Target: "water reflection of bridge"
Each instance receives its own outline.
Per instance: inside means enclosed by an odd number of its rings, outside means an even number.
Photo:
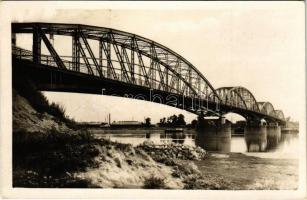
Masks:
[[[160,133],[160,140],[163,142],[167,141],[170,142],[182,144],[186,143],[186,140],[195,140],[195,145],[199,146],[209,151],[226,152],[231,152],[233,147],[232,146],[232,137],[239,137],[244,138],[245,143],[247,152],[257,152],[272,151],[276,149],[280,145],[283,143],[287,143],[291,142],[291,139],[297,135],[293,134],[281,134],[279,127],[276,127],[279,131],[264,131],[267,129],[263,129],[263,130],[257,134],[246,134],[239,136],[232,136],[229,134],[230,127],[224,127],[223,132],[218,133],[214,130],[205,132],[197,131],[193,133],[186,132],[166,134]],[[150,139],[150,135],[146,138]]]
[[[264,135],[259,134],[251,135],[231,136],[227,134],[227,130],[222,134],[217,135],[215,132],[206,133],[192,129],[186,129],[182,132],[167,133],[162,129],[146,129],[144,128],[135,130],[131,129],[127,129],[124,134],[122,130],[114,129],[97,129],[95,135],[115,141],[132,144],[136,146],[143,143],[145,141],[150,141],[157,145],[170,144],[172,143],[177,144],[192,145],[190,146],[196,145],[201,147],[208,151],[221,152],[248,152],[246,151],[255,152],[261,152],[259,151],[272,152],[278,150],[288,148],[285,150],[293,152],[296,148],[292,146],[296,146],[298,134]],[[261,146],[263,141],[267,141],[265,146]]]

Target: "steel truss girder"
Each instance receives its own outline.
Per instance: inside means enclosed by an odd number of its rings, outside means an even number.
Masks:
[[[134,83],[134,79],[132,77],[134,76],[131,74],[134,74],[134,69],[133,71],[132,63],[131,63],[127,52],[125,48],[121,47],[124,59],[123,57],[123,60],[126,60],[127,65],[129,69],[130,75],[131,80],[129,80],[133,83]]]
[[[160,64],[157,62],[155,62],[156,58],[156,56],[157,54],[155,49],[153,45],[151,47],[151,54],[153,55],[153,59],[152,59],[155,63],[156,64],[156,68],[159,74],[160,81],[159,88],[162,86],[163,89],[166,90],[166,88],[164,80],[164,75],[161,68]]]
[[[239,103],[243,103],[244,108],[247,109],[249,109],[248,108],[244,100],[241,95],[234,90],[229,89],[225,88],[220,88],[216,90],[219,95],[222,102],[227,105],[239,107],[238,106],[242,107],[241,106],[243,105]],[[240,100],[242,101],[237,101]],[[233,96],[234,95],[236,96]]]
[[[147,57],[151,59],[153,59],[160,64],[166,68],[180,78],[185,84],[189,85],[186,80],[183,79],[180,74],[176,73],[176,71],[170,67],[170,66],[158,59],[153,57],[150,53],[143,51],[137,48],[137,42],[135,42],[134,46],[133,44],[134,48],[135,49],[131,49],[131,45],[123,44],[121,44],[116,41],[112,41],[109,39],[104,38],[103,41],[113,43],[117,45],[122,46],[125,48],[129,49],[136,52],[139,59],[141,54],[142,54]],[[197,97],[197,93],[195,89],[190,86],[188,86],[193,92]],[[148,80],[146,77],[147,76],[144,73],[145,78],[145,81]],[[144,70],[142,68],[143,74],[144,72]],[[142,63],[139,64],[142,65]],[[139,61],[140,63],[140,60]],[[166,85],[167,87],[167,84]]]
[[[97,71],[98,71],[100,77],[103,77],[103,75],[100,67],[94,55],[88,42],[87,41],[87,40],[82,31],[80,31],[80,35],[82,40],[85,45],[86,48],[85,48],[88,52],[95,66]],[[86,56],[86,54],[84,54],[82,56],[84,59],[85,62],[85,59],[88,66],[91,70],[93,73],[91,66],[90,64],[89,66],[89,62]],[[82,47],[81,43],[79,43],[81,47],[81,51],[83,51],[83,53],[85,53],[83,48]]]
[[[149,80],[149,78],[144,64],[141,53],[140,52],[137,42],[134,45],[134,46],[136,50],[137,55],[139,63],[139,64],[141,67],[143,74],[145,78],[145,83],[146,81],[147,86],[151,87]]]
[[[131,81],[128,75],[128,73],[126,69],[122,55],[121,55],[117,45],[113,44],[113,49],[114,47],[115,52],[120,64],[121,68],[122,72],[123,70],[124,76],[125,78],[128,83],[131,83]]]
[[[275,110],[273,106],[270,102],[256,102],[258,103],[258,107],[259,107],[261,112],[266,113],[269,115],[275,116]]]
[[[72,37],[72,69],[73,71],[77,71],[80,72],[80,49],[78,44],[79,40],[79,36],[77,32],[78,30],[76,29],[73,36]]]
[[[134,67],[134,62],[135,64],[134,60],[135,62],[134,56],[134,54],[135,52],[131,50],[134,49],[134,43],[135,39],[134,35],[131,39],[130,47],[131,53],[131,72],[130,70],[131,75],[131,79],[134,84],[135,82],[135,78],[134,74],[135,76]],[[124,49],[125,49],[123,45],[122,47]]]
[[[94,75],[93,69],[92,69],[88,59],[87,58],[86,54],[83,47],[82,46],[80,40],[78,40],[77,43],[78,46],[82,57],[87,67],[88,71],[91,75]]]
[[[281,110],[274,110],[274,112],[277,118],[285,120],[283,119],[285,119],[284,114]]]
[[[244,103],[244,109],[251,110],[260,113],[266,114],[267,113],[263,113],[259,108],[259,105],[256,100],[255,98],[250,91],[245,88],[241,87],[223,87],[221,88],[216,89],[216,92],[220,95],[220,99],[227,105],[229,105],[233,106],[230,101],[230,104],[228,100],[228,99],[232,101],[232,104],[234,100],[236,104],[237,107],[238,100],[237,98],[242,101],[238,101]],[[236,98],[233,98],[233,96],[229,96],[234,94]]]
[[[189,87],[189,96],[204,96],[207,100],[211,100],[219,102],[219,97],[210,83],[194,66],[181,56],[166,47],[148,39],[132,34],[112,29],[106,28],[82,25],[70,24],[38,23],[12,23],[12,33],[33,33],[33,62],[40,63],[41,55],[41,40],[43,40],[53,59],[59,68],[65,68],[63,61],[59,56],[51,44],[45,34],[62,35],[75,37],[73,41],[78,41],[80,37],[74,35],[76,30],[80,30],[85,34],[81,38],[86,47],[84,50],[80,44],[73,43],[73,70],[79,71],[80,55],[84,58],[90,73],[92,69],[84,51],[87,50],[100,76],[102,76],[102,51],[106,56],[108,66],[107,71],[112,73],[114,79],[118,79],[114,68],[112,64],[110,45],[112,43],[126,80],[130,77],[132,83],[135,83],[134,75],[134,54],[137,53],[139,64],[147,85],[151,87],[156,80],[155,74],[157,70],[160,78],[159,89],[161,86],[163,90],[173,89],[177,83],[177,91],[184,93]],[[252,93],[244,88],[239,87],[230,95],[234,95],[230,102],[232,104],[243,102],[246,108],[256,112],[260,112],[275,116],[284,117],[282,111],[276,110],[272,111],[273,106],[261,110]],[[100,41],[99,58],[99,64],[96,59],[86,39],[92,39]],[[147,72],[141,55],[148,57],[150,61],[149,71]],[[131,52],[130,62],[126,50],[128,48]],[[127,72],[125,65],[129,68]],[[104,42],[108,43],[107,48]],[[208,93],[208,88],[212,92]],[[121,48],[122,53],[118,52]],[[163,66],[165,71],[160,68]],[[178,68],[178,60],[180,64]]]
[[[36,63],[40,63],[41,61],[41,38],[39,30],[39,27],[35,27],[33,31],[33,43],[32,47],[33,57],[33,62]]]
[[[38,31],[40,36],[44,42],[48,50],[56,63],[59,68],[61,68],[66,69],[66,68],[62,60],[57,53],[51,44],[49,40],[46,36],[43,30],[39,27],[38,26]]]
[[[111,58],[110,52],[110,48],[106,46],[104,41],[102,41],[102,47],[107,59],[108,67],[107,71],[108,75],[108,79],[110,75],[109,73],[111,72],[113,77],[115,80],[119,80],[119,79],[116,74]]]
[[[195,73],[199,74],[203,82],[209,86],[210,90],[214,93],[214,89],[208,81],[194,66],[182,57],[171,50],[157,43],[145,38],[128,33],[112,29],[92,26],[83,25],[65,24],[43,23],[39,23],[50,32],[53,32],[54,34],[58,34],[71,36],[73,34],[73,30],[77,28],[75,27],[82,29],[85,34],[87,38],[97,40],[104,39],[108,39],[107,36],[111,31],[116,37],[114,38],[115,42],[131,48],[132,37],[134,42],[139,44],[139,51],[144,55],[152,59],[149,55],[150,48],[150,44],[154,44],[155,48],[157,48],[157,59],[160,64],[164,66],[169,68],[170,72],[173,73],[181,79],[180,75],[176,74],[173,69],[175,62],[176,58],[180,59],[186,67],[192,68]],[[29,29],[28,27],[32,27],[34,23],[25,23],[21,24],[15,23],[12,27],[13,32],[32,32],[31,28]],[[190,88],[192,92],[197,96],[197,88]],[[168,57],[168,64],[165,63],[165,57]],[[164,55],[164,58],[160,57],[160,53]],[[184,84],[189,84],[183,80]],[[214,95],[218,98],[217,94]],[[192,87],[191,85],[187,87]]]

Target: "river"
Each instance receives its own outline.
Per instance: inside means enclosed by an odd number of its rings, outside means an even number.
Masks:
[[[298,133],[282,133],[273,145],[266,145],[265,150],[259,151],[259,144],[251,144],[248,152],[247,141],[249,141],[249,136],[239,135],[229,135],[225,137],[208,135],[191,130],[186,129],[182,132],[178,133],[166,133],[164,129],[117,129],[113,130],[109,129],[91,129],[91,132],[94,133],[96,137],[109,139],[112,141],[116,141],[122,143],[132,144],[134,147],[146,141],[150,141],[155,144],[178,143],[193,146],[200,146],[206,150],[214,152],[219,152],[230,153],[228,152],[242,153],[249,155],[265,158],[275,158],[294,159],[298,159],[299,145],[299,140]],[[256,136],[257,141],[261,140],[261,136]]]

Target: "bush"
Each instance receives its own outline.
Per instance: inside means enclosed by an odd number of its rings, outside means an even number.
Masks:
[[[54,116],[58,118],[63,120],[64,119],[66,118],[65,114],[65,110],[63,106],[59,105],[60,104],[51,103],[49,106],[48,110],[47,111],[49,114]]]
[[[23,79],[25,80],[20,80],[16,83],[13,86],[13,88],[17,90],[20,95],[27,99],[33,108],[37,111],[41,113],[46,112],[47,109],[48,111],[49,103],[47,99],[41,92],[36,89],[35,84],[31,81],[27,79]]]
[[[25,171],[26,170],[19,170],[17,171],[13,171],[13,187],[17,187],[46,188],[51,188],[49,187],[56,188],[87,188],[91,187],[91,188],[96,187],[98,186],[93,185],[90,181],[69,175],[66,174],[61,177],[55,178],[53,177],[43,176],[33,171],[29,170]]]
[[[17,94],[18,94],[22,96],[27,99],[32,107],[40,114],[44,113],[45,112],[55,117],[59,120],[66,123],[67,126],[77,131],[78,127],[78,126],[74,119],[69,118],[65,113],[65,108],[62,106],[58,104],[54,103],[50,103],[46,97],[44,96],[42,92],[38,90],[33,82],[26,78],[23,78],[13,83],[13,88],[18,92],[13,92],[13,99],[15,98]]]
[[[90,166],[94,167],[98,165],[94,159],[99,153],[99,150],[95,146],[96,140],[87,132],[60,133],[54,128],[47,133],[38,133],[16,132],[13,133],[13,167],[15,168],[19,167],[31,170],[47,176],[59,176],[65,174],[66,172],[81,171]]]
[[[150,177],[146,179],[145,179],[143,188],[146,189],[165,189],[166,187],[164,180],[161,178],[152,176]]]

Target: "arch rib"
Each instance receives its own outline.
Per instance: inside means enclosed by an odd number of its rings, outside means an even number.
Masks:
[[[86,38],[101,41],[108,42],[114,44],[141,54],[153,60],[166,68],[189,88],[191,92],[194,96],[201,96],[205,97],[210,94],[203,90],[199,90],[201,85],[208,86],[216,98],[219,98],[213,87],[210,83],[197,68],[184,58],[170,49],[156,42],[140,36],[122,31],[108,28],[84,25],[76,24],[43,23],[12,23],[12,29],[13,33],[33,33],[33,26],[40,26],[46,33],[51,34],[60,35],[73,36],[74,30],[78,29],[81,30]],[[193,75],[192,80],[190,81],[184,78],[184,76],[178,73],[175,69],[179,66],[176,64],[180,62],[181,70],[185,69],[189,69]],[[147,85],[148,84],[148,80],[145,75],[147,74],[143,71]],[[201,84],[196,84],[196,79],[200,79]],[[156,52],[155,54],[149,53],[153,48]],[[181,92],[186,92],[184,91],[182,86]],[[166,83],[167,86],[170,83]],[[200,88],[206,88],[205,86]],[[115,74],[112,75],[116,77]]]

